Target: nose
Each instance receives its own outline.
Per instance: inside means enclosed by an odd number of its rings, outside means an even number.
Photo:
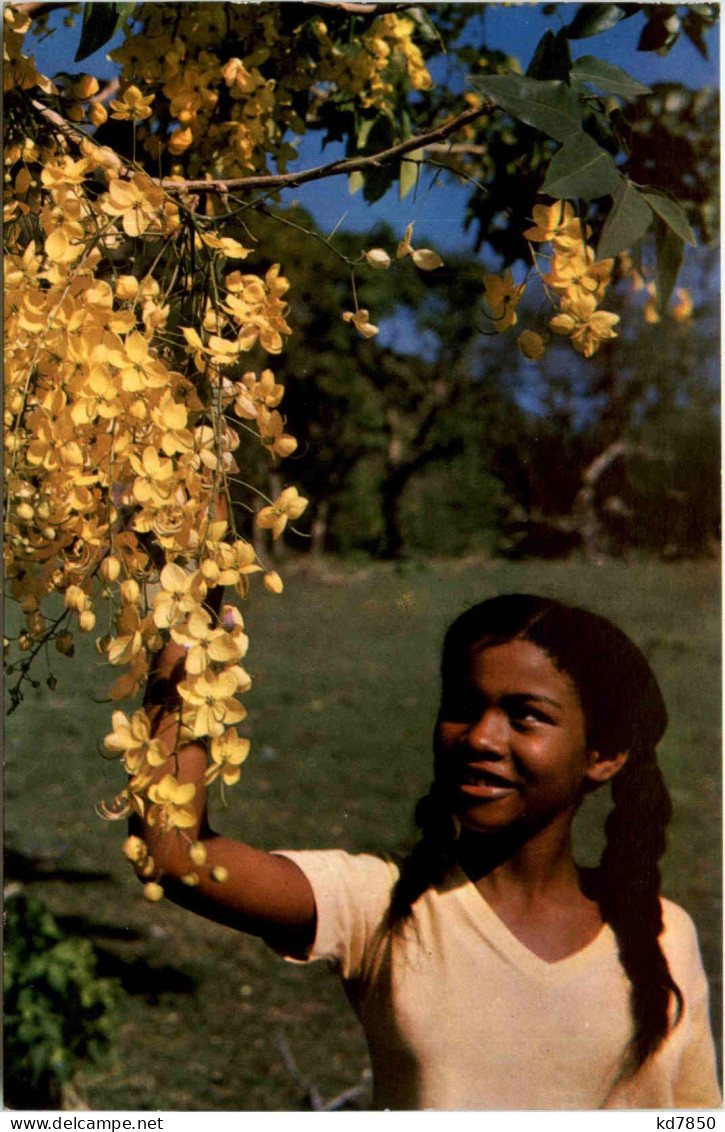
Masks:
[[[469,748],[477,753],[502,757],[505,753],[508,740],[508,726],[505,713],[489,707],[470,725],[466,737]]]

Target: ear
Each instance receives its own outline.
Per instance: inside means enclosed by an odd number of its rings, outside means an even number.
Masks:
[[[628,758],[629,752],[625,751],[612,754],[603,754],[595,750],[589,750],[590,763],[586,776],[594,787],[600,785],[614,777],[626,762]]]

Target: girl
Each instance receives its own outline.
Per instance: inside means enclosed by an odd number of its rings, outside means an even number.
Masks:
[[[716,1107],[720,1102],[708,1016],[707,989],[693,924],[683,909],[660,897],[659,862],[671,805],[654,753],[668,721],[661,693],[643,653],[619,630],[601,617],[550,600],[521,594],[484,601],[457,618],[444,638],[441,702],[434,735],[434,783],[415,811],[422,838],[402,864],[340,851],[266,853],[210,831],[200,799],[194,835],[205,845],[208,865],[225,868],[229,878],[221,885],[204,878],[193,890],[178,882],[188,867],[187,853],[176,837],[143,829],[150,852],[164,863],[166,893],[187,908],[261,937],[291,961],[328,960],[335,966],[366,1033],[373,1066],[375,1107],[399,1109],[554,1109]],[[586,794],[610,780],[614,805],[606,824],[607,843],[598,870],[578,869],[571,850],[572,818]],[[156,712],[159,735],[173,741],[174,717],[166,711],[184,651],[170,644],[162,653],[147,701]],[[205,765],[204,751],[192,744],[181,753],[182,780],[198,780]]]

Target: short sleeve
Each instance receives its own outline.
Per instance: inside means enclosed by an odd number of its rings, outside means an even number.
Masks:
[[[355,979],[362,974],[366,958],[384,931],[393,887],[398,877],[398,868],[392,863],[367,854],[352,855],[340,850],[306,851],[283,851],[277,852],[293,861],[305,874],[313,890],[317,916],[316,937],[305,958],[284,956],[294,962],[327,959],[344,979]]]

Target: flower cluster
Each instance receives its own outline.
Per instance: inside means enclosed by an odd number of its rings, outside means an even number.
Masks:
[[[176,162],[173,171],[189,176],[239,177],[250,171],[265,171],[271,158],[281,171],[298,153],[286,138],[289,133],[304,134],[307,127],[301,102],[309,100],[311,87],[329,97],[353,97],[363,109],[394,111],[396,86],[403,74],[411,88],[425,91],[432,83],[414,36],[414,21],[396,13],[381,14],[343,49],[322,19],[301,9],[292,19],[283,5],[222,5],[210,2],[177,6],[162,3],[141,5],[136,18],[142,29],[111,52],[111,58],[121,65],[121,97],[113,102],[114,116],[136,121],[139,141],[154,158],[166,152]],[[151,130],[145,122],[153,98],[155,118],[164,128]]]
[[[179,741],[200,740],[210,747],[206,782],[236,783],[249,743],[236,732],[246,713],[240,697],[252,683],[242,664],[248,645],[241,614],[229,605],[215,618],[204,605],[209,589],[220,584],[246,597],[252,575],[265,570],[257,551],[220,502],[232,497],[243,441],[264,447],[276,462],[296,449],[280,409],[284,391],[269,368],[240,372],[242,357],[253,349],[274,357],[289,334],[286,279],[277,263],[261,273],[239,270],[250,249],[139,171],[88,139],[60,132],[43,119],[20,140],[12,137],[5,150],[5,570],[12,597],[20,604],[26,623],[9,650],[9,672],[20,676],[10,695],[17,704],[33,658],[51,642],[63,657],[74,654],[74,633],[99,633],[95,646],[117,673],[109,694],[115,703],[137,693],[157,653],[170,638],[186,650],[185,673],[179,687]],[[169,753],[152,734],[150,718],[142,708],[130,716],[117,709],[104,746],[121,760],[129,776],[127,785],[103,811],[109,818],[144,812],[159,829],[187,830],[196,787],[158,774]],[[21,50],[28,19],[5,9],[6,97],[32,88],[51,89]],[[287,485],[258,512],[257,525],[277,536],[305,510],[307,501]],[[130,131],[144,126],[154,97],[128,85],[110,109]],[[66,81],[60,105],[89,105],[98,88],[79,77]],[[163,866],[143,859],[149,898],[155,898]],[[276,571],[266,571],[265,588],[279,594],[283,585]]]
[[[569,202],[559,201],[549,206],[536,205],[533,210],[533,225],[523,233],[530,244],[550,245],[548,272],[541,271],[535,255],[534,260],[538,274],[557,313],[548,321],[548,329],[556,334],[568,336],[574,349],[585,357],[590,358],[606,340],[616,337],[619,316],[599,308],[613,274],[614,259],[597,262],[594,251],[586,242],[592,231],[579,220]],[[508,268],[501,274],[486,274],[483,278],[485,307],[496,333],[504,333],[519,322],[517,309],[528,283],[515,283]],[[546,349],[546,337],[536,331],[525,328],[518,337],[518,347],[525,358],[535,361],[542,359]]]

